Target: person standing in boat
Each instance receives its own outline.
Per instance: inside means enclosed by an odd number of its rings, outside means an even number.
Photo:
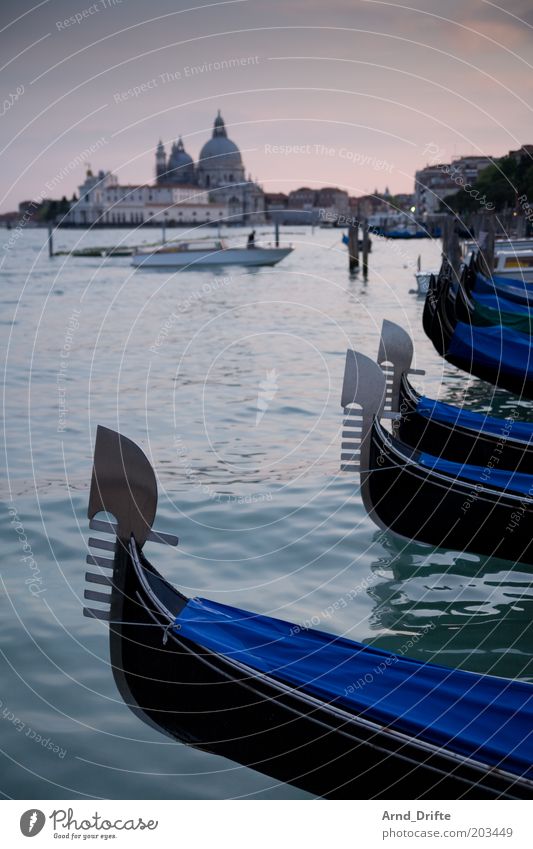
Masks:
[[[256,232],[254,228],[248,236],[247,244],[247,248],[252,249],[250,248],[255,248],[255,236]]]

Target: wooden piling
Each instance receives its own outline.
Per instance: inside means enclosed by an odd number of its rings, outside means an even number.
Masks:
[[[349,225],[348,242],[349,270],[350,274],[355,274],[359,269],[359,221],[354,221]]]
[[[362,223],[362,266],[364,279],[367,279],[368,275],[368,259],[370,243],[368,220],[364,219]]]
[[[495,237],[495,228],[493,216],[484,215],[481,217],[480,228],[477,237],[480,263],[482,273],[489,278],[492,277],[494,269]]]
[[[276,217],[275,224],[275,246],[279,248],[279,218]]]
[[[48,222],[48,246],[49,256],[51,259],[54,255],[53,242],[53,227],[52,222]]]
[[[459,237],[455,220],[453,220],[452,224],[450,240],[450,247],[449,251],[450,255],[450,262],[453,272],[458,280],[460,276],[462,258],[461,253],[461,249]]]
[[[514,232],[512,235],[517,238],[527,238],[527,225],[526,216],[523,210],[519,210],[517,214],[513,216]],[[506,228],[507,232],[511,232],[511,226]]]
[[[453,274],[457,277],[459,276],[461,263],[461,252],[458,233],[457,233],[455,217],[447,216],[442,220],[442,231],[443,255],[451,269]]]
[[[449,237],[451,220],[448,216],[442,219],[441,226],[442,252],[443,257],[447,262],[448,260]]]

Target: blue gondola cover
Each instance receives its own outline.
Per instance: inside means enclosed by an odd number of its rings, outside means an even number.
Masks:
[[[326,702],[348,709],[363,717],[452,752],[533,779],[533,684],[451,669],[410,659],[316,630],[306,630],[284,621],[197,598],[189,601],[174,623],[182,636],[205,648],[249,667],[251,677],[263,673]]]
[[[487,308],[502,312],[516,313],[518,315],[526,317],[532,316],[531,307],[526,304],[510,300],[499,294],[495,294],[493,289],[493,293],[473,292],[473,298],[474,302]]]
[[[494,294],[500,295],[508,299],[531,305],[533,304],[533,287],[529,286],[525,281],[513,278],[494,276],[490,279],[486,277],[478,272],[475,277],[474,290],[477,293]]]
[[[533,441],[533,424],[517,421],[512,418],[503,419],[492,417],[421,396],[418,401],[416,408],[416,412],[425,418],[453,426],[459,426],[477,432],[482,432],[495,437],[523,441],[529,444]]]
[[[533,498],[533,475],[493,467],[464,464],[448,460],[421,452],[417,458],[419,463],[424,467],[461,479],[492,489],[500,489],[513,494],[524,495]]]
[[[494,370],[495,375],[500,372],[529,380],[533,379],[533,361],[531,337],[500,325],[488,326],[480,326],[468,325],[462,322],[457,322],[448,348],[447,355],[460,359],[468,363],[475,363],[481,366],[487,366]]]

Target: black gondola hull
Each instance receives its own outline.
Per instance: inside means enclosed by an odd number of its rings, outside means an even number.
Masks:
[[[527,443],[512,439],[513,431],[513,421],[502,419],[500,436],[494,436],[438,420],[434,417],[429,418],[417,412],[417,404],[419,397],[409,384],[404,375],[400,385],[399,409],[402,417],[395,424],[395,433],[401,442],[418,450],[437,455],[456,462],[485,467],[492,462],[500,468],[515,470],[521,473],[533,474],[533,449]]]
[[[335,798],[514,798],[532,795],[530,785],[493,769],[486,769],[388,730],[331,705],[327,705],[266,676],[259,675],[193,643],[168,627],[187,601],[142,558],[136,562],[124,545],[119,545],[115,554],[111,618],[117,624],[110,624],[111,658],[115,679],[124,700],[141,719],[175,739],[236,762],[320,796]]]
[[[531,533],[533,514],[531,500],[488,489],[490,485],[490,470],[487,468],[487,480],[476,483],[445,476],[423,467],[416,460],[416,451],[411,459],[399,453],[379,424],[373,428],[370,450],[370,471],[366,473],[367,507],[378,524],[389,528],[400,535],[436,546],[500,557],[515,561],[533,563],[533,537]]]
[[[526,373],[518,374],[505,370],[504,365],[495,359],[494,365],[483,364],[475,360],[475,351],[472,350],[471,356],[461,356],[450,352],[450,347],[458,319],[456,299],[461,298],[461,287],[463,282],[454,287],[451,278],[442,280],[439,284],[438,292],[432,295],[432,302],[434,306],[432,313],[432,322],[424,322],[424,329],[432,342],[437,352],[449,362],[462,370],[488,382],[522,397],[533,399],[533,381],[529,379]],[[464,298],[460,309],[466,309]],[[471,272],[466,270],[465,275]]]

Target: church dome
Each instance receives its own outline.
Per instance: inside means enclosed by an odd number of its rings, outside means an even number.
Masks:
[[[168,177],[171,182],[182,183],[192,182],[194,178],[194,166],[192,158],[185,150],[181,136],[176,144],[173,145],[168,162]]]
[[[223,119],[219,111],[214,123],[214,127],[211,139],[202,147],[199,157],[199,164],[203,165],[205,169],[218,168],[233,169],[242,168],[242,161],[239,149],[228,137]]]

